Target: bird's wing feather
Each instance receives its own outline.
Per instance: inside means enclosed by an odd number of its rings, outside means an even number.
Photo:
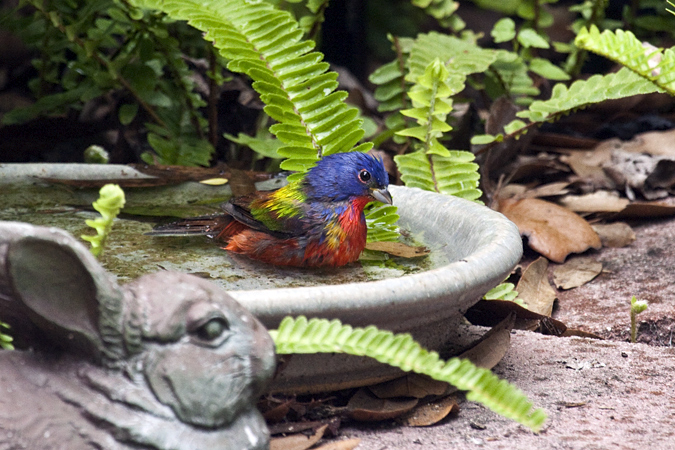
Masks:
[[[269,200],[272,193],[277,191],[260,191],[248,195],[231,199],[229,202],[222,205],[223,210],[233,217],[237,221],[255,230],[260,231],[281,239],[296,237],[304,233],[304,228],[300,226],[300,221],[295,217],[279,217],[276,213],[261,205]]]

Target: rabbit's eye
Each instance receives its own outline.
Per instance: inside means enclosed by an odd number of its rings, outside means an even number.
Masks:
[[[196,336],[205,341],[212,341],[220,337],[223,333],[229,329],[227,322],[222,318],[212,318],[197,328],[195,331]]]

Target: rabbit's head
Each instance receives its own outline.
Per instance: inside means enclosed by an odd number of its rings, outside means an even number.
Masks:
[[[16,303],[43,336],[73,354],[147,387],[158,402],[170,407],[181,422],[209,429],[221,428],[233,422],[241,411],[250,411],[273,372],[275,360],[272,340],[262,324],[218,286],[195,276],[170,272],[163,272],[144,276],[121,288],[105,271],[87,249],[66,233],[59,230],[0,222],[8,231],[4,242],[0,232],[0,260],[0,292],[8,304]]]
[[[143,373],[155,396],[163,403],[171,407],[182,421],[209,428],[221,426],[230,423],[238,412],[254,403],[273,373],[274,363],[273,342],[263,326],[219,287],[203,279],[179,273],[162,272],[142,277],[128,287],[141,318],[141,356]]]

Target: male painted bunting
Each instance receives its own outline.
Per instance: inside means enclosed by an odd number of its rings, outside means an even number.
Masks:
[[[393,199],[387,189],[389,180],[382,161],[371,155],[358,152],[349,152],[325,156],[300,179],[274,191],[262,191],[232,199],[222,206],[226,214],[188,219],[157,227],[149,235],[206,235],[226,244],[223,249],[274,265],[304,267],[341,266],[357,260],[365,246],[367,229],[363,210],[366,204],[374,200],[391,204]]]

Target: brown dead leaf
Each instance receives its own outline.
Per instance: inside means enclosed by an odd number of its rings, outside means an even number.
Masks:
[[[557,297],[557,292],[550,284],[548,280],[548,261],[544,258],[540,257],[529,265],[524,271],[522,276],[515,290],[519,293],[519,298],[523,300],[527,305],[528,310],[549,317],[551,316],[554,301]]]
[[[615,248],[624,247],[631,244],[636,239],[636,235],[630,226],[622,221],[609,224],[595,224],[591,226],[598,234],[601,240],[603,247],[613,247]]]
[[[501,188],[498,194],[499,198],[503,199],[510,198],[528,198],[551,197],[564,195],[568,193],[567,186],[569,186],[569,182],[555,182],[547,184],[541,185],[533,188],[529,188],[524,185],[512,183]]]
[[[423,398],[432,395],[443,395],[448,390],[448,383],[436,380],[424,375],[413,373],[409,373],[402,377],[375,385],[369,387],[372,393],[379,398],[385,399],[389,398],[404,397]]]
[[[628,199],[619,197],[618,193],[600,190],[593,193],[580,196],[570,195],[566,196],[559,200],[561,205],[575,212],[585,213],[606,212],[618,212],[623,210],[630,202]]]
[[[435,424],[446,418],[449,414],[459,412],[459,407],[457,400],[454,396],[448,396],[419,406],[398,419],[397,421],[402,424],[407,426],[418,427],[430,426]]]
[[[559,196],[564,195],[568,193],[567,187],[569,186],[569,182],[551,182],[553,183],[544,184],[528,190],[524,193],[524,197],[531,198],[548,197]]]
[[[602,272],[603,267],[601,262],[596,261],[591,258],[578,257],[571,259],[565,263],[554,268],[553,273],[554,282],[557,287],[565,290],[577,287],[589,282]]]
[[[537,156],[523,155],[518,156],[515,168],[511,175],[512,181],[534,177],[540,177],[543,175],[566,173],[570,171],[568,166],[560,162],[557,156],[546,155],[542,154]]]
[[[666,156],[675,158],[675,129],[664,131],[651,131],[642,133],[635,136],[631,139],[627,141],[621,141],[617,139],[611,139],[605,142],[613,141],[605,145],[628,152],[641,153],[645,153],[657,156]]]
[[[413,398],[383,399],[378,398],[365,388],[361,388],[352,396],[347,405],[347,411],[350,418],[360,421],[379,421],[386,420],[398,417],[414,408],[418,404],[418,399]]]
[[[431,252],[429,249],[423,246],[412,246],[399,242],[372,242],[366,244],[366,249],[386,252],[391,255],[406,258],[413,258],[427,255]]]
[[[528,237],[528,243],[531,248],[555,262],[562,263],[570,253],[580,253],[592,248],[598,249],[602,246],[598,235],[585,220],[575,213],[558,205],[539,199],[527,198],[520,200],[507,199],[499,201],[498,210],[517,225],[522,235]]]
[[[317,429],[315,433],[309,436],[300,433],[284,437],[274,438],[270,439],[270,450],[306,450],[310,448],[323,437],[323,435],[328,425],[324,425],[318,429]]]
[[[596,185],[610,185],[611,181],[605,173],[602,167],[606,162],[610,160],[612,147],[608,146],[602,147],[599,145],[593,151],[572,151],[567,154],[560,157],[561,161],[567,164],[578,177],[587,180]]]
[[[294,398],[289,399],[279,400],[271,397],[267,397],[258,402],[257,406],[263,415],[267,423],[273,423],[278,422],[285,418],[295,400]]]
[[[675,215],[675,206],[669,204],[664,202],[633,202],[626,206],[624,210],[612,216],[612,219],[639,218],[647,218],[670,217]]]
[[[500,300],[481,300],[473,306],[465,313],[465,317],[474,325],[487,326],[492,326],[503,320],[511,314],[516,313],[515,329],[528,329],[532,321],[538,321],[540,325],[539,329],[541,333],[558,336],[562,335],[567,329],[566,325],[559,321],[531,311],[512,301]]]
[[[488,369],[492,369],[504,356],[510,346],[510,333],[514,326],[516,317],[515,315],[509,315],[497,324],[484,335],[469,349],[458,356],[460,358],[469,360],[477,366]]]
[[[533,138],[532,144],[541,147],[550,147],[545,151],[554,152],[562,152],[566,153],[575,149],[593,149],[598,143],[598,139],[563,134],[538,130],[538,133],[535,134]]]
[[[320,446],[315,448],[315,450],[352,450],[356,448],[362,440],[358,438],[354,438],[352,439],[347,439],[331,442]]]

